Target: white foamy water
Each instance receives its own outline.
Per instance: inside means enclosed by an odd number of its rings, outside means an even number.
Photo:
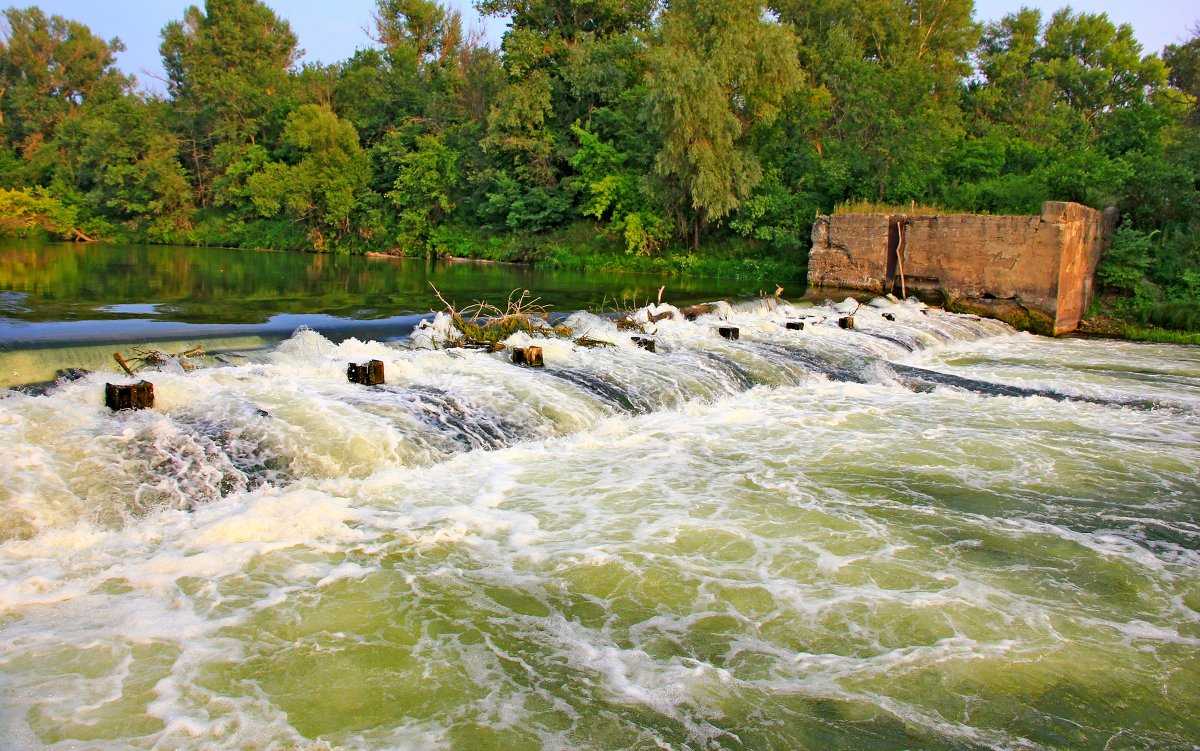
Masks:
[[[545,369],[516,368],[505,355],[349,341],[337,346],[307,331],[243,365],[155,372],[156,409],[115,415],[102,406],[104,374],[91,375],[36,396],[12,392],[0,399],[0,744],[12,749],[961,749],[1194,748],[1200,734],[1200,349],[1036,338],[998,324],[905,305],[857,310],[855,331],[838,329],[835,309],[753,305],[723,312],[742,338],[722,340],[716,316],[657,323],[657,353],[643,352],[609,321],[580,313],[570,323],[615,347],[545,344]],[[345,383],[346,363],[383,359],[389,383],[376,389]],[[808,315],[804,332],[782,325]]]

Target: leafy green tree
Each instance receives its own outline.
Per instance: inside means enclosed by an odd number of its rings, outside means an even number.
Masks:
[[[375,40],[382,44],[387,54],[400,64],[409,63],[418,73],[428,76],[436,70],[451,67],[463,43],[462,14],[431,0],[377,0],[374,18],[376,29]]]
[[[1200,126],[1200,20],[1192,28],[1192,38],[1185,43],[1169,45],[1163,50],[1163,61],[1169,70],[1168,83],[1187,98],[1186,102],[1190,107],[1190,118],[1192,126]]]
[[[670,218],[661,210],[661,203],[654,194],[649,178],[630,163],[628,156],[577,124],[572,129],[579,142],[579,147],[571,159],[571,165],[579,173],[575,183],[583,195],[582,214],[600,220],[608,218],[608,230],[622,238],[628,253],[649,254],[667,242],[673,234]]]
[[[820,156],[814,177],[823,194],[822,202],[828,209],[837,201],[859,197],[902,204],[912,200],[929,200],[944,182],[943,158],[963,138],[959,94],[978,35],[970,0],[815,0],[776,0],[773,6],[783,20],[793,24],[800,39],[800,62],[813,73],[814,83],[828,92],[827,118],[813,123]]]
[[[351,232],[351,219],[370,176],[369,158],[361,148],[352,123],[339,119],[330,109],[307,103],[288,116],[282,140],[289,159],[265,164],[261,170],[250,175],[245,183],[249,198],[260,215],[267,218],[286,218],[308,227],[310,240],[318,250],[336,246],[336,241]]]
[[[588,33],[603,36],[623,33],[638,29],[648,29],[658,4],[655,0],[635,0],[629,3],[618,0],[476,0],[475,6],[483,15],[510,16],[512,30],[526,30],[545,37],[557,37],[571,41],[581,34]]]
[[[43,188],[13,190],[0,187],[0,237],[17,237],[21,238],[48,234],[65,239],[85,239],[77,228],[78,213],[75,208],[65,204],[53,197]]]
[[[400,154],[396,161],[398,175],[388,196],[398,212],[398,240],[402,248],[428,252],[431,232],[454,208],[452,196],[458,178],[457,165],[457,154],[446,145],[444,135],[418,136],[413,149]]]
[[[290,26],[259,0],[205,0],[203,9],[195,5],[186,9],[183,20],[170,22],[163,28],[160,49],[168,80],[168,89],[185,143],[184,156],[194,175],[201,204],[211,203],[211,177],[225,166],[212,164],[212,155],[218,143],[253,144],[261,138],[273,112],[280,105],[291,82],[289,74],[301,52]]]
[[[657,173],[678,183],[694,211],[693,242],[698,247],[702,223],[724,217],[746,199],[762,178],[761,166],[747,136],[754,123],[769,124],[778,116],[787,97],[798,91],[803,81],[791,28],[763,18],[764,6],[755,0],[719,0],[715,2],[688,1],[673,3],[662,20],[661,40],[651,51],[647,78],[654,123],[662,135],[662,147],[656,159]]]
[[[68,121],[60,129],[55,144],[61,154],[55,184],[80,195],[91,213],[121,225],[136,239],[158,242],[179,241],[191,227],[192,195],[186,174],[178,159],[177,141],[167,125],[166,103],[129,95],[87,108],[81,116]]]
[[[94,35],[85,25],[57,16],[48,17],[36,7],[25,9],[9,8],[3,11],[0,27],[0,134],[28,159],[42,145],[50,141],[59,125],[87,105],[118,97],[132,85],[132,81],[115,67],[115,54],[125,49],[118,38],[106,41]]]

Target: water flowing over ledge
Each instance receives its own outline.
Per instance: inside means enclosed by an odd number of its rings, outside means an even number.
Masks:
[[[577,313],[569,323],[614,348],[544,342],[545,369],[516,368],[504,353],[411,349],[354,339],[336,345],[309,330],[236,365],[155,373],[156,409],[114,415],[100,405],[101,375],[0,399],[0,630],[0,732],[14,748],[542,748],[963,748],[1190,747],[1200,709],[1193,668],[1200,658],[1200,358],[1189,348],[1036,339],[997,323],[904,305],[857,309],[855,330],[837,328],[835,307],[796,309],[764,302],[657,324],[658,352],[643,352],[608,319]],[[345,382],[345,364],[373,358],[385,361],[389,383],[372,389]],[[803,315],[817,325],[791,332],[782,325]],[[738,342],[716,334],[727,323],[741,328]]]

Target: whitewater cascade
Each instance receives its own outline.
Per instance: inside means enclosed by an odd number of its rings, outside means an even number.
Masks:
[[[667,305],[637,312],[657,347],[646,352],[611,318],[578,311],[562,323],[604,347],[516,334],[508,344],[542,346],[545,368],[516,367],[508,354],[439,347],[449,323],[430,319],[405,343],[333,342],[304,329],[274,348],[192,371],[173,363],[153,373],[155,409],[113,413],[102,406],[104,373],[0,396],[0,734],[7,748],[365,748],[1052,748],[1190,748],[1200,736],[1200,356],[1194,348],[1037,338],[992,321],[890,300],[801,307],[766,298],[687,319]],[[347,363],[383,360],[388,383],[370,388],[346,382]],[[739,340],[721,338],[718,326],[737,326]]]

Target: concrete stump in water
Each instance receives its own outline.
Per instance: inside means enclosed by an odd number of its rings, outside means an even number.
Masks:
[[[364,364],[349,363],[347,370],[347,377],[349,382],[369,386],[380,385],[385,382],[384,363],[379,360],[372,360]]]
[[[789,321],[785,324],[787,330],[793,330],[800,331],[805,330],[806,326],[805,321]]]
[[[839,327],[846,329],[855,329],[855,322],[854,317],[850,316],[839,318],[838,323]]]
[[[112,411],[127,410],[139,410],[153,407],[154,399],[153,385],[145,380],[134,384],[117,384],[105,383],[105,404]]]
[[[656,352],[656,343],[653,338],[644,336],[634,336],[630,338],[637,346],[649,352]]]
[[[513,348],[512,362],[518,365],[522,365],[530,367],[544,367],[543,352],[541,347],[532,346],[524,348]]]
[[[736,327],[719,327],[718,332],[722,337],[731,340],[738,340],[740,337],[740,329]]]

